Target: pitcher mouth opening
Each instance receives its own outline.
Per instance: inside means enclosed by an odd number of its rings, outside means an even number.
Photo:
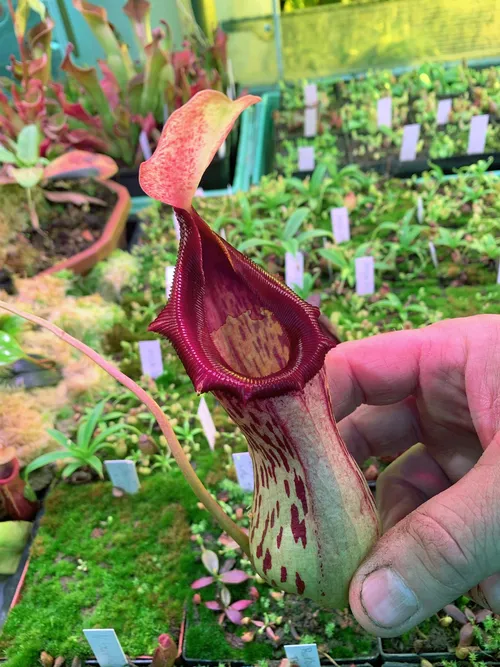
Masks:
[[[194,210],[174,209],[181,228],[181,240],[170,301],[148,329],[166,336],[172,342],[198,392],[223,391],[247,401],[253,398],[266,398],[300,390],[323,366],[325,354],[336,344],[322,332],[318,323],[319,310],[299,298],[294,292],[243,255],[212,231]]]

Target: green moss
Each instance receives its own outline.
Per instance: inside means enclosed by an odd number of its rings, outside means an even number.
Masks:
[[[188,609],[188,622],[185,640],[185,657],[189,659],[211,660],[221,662],[237,660],[253,665],[257,660],[273,658],[273,647],[268,643],[260,643],[255,641],[244,645],[243,648],[236,648],[229,643],[225,633],[241,634],[241,628],[226,622],[224,627],[217,623],[218,615],[203,606]]]
[[[77,487],[60,484],[47,498],[46,511],[32,550],[32,557],[21,601],[9,616],[0,638],[0,650],[7,658],[6,667],[34,667],[42,650],[71,659],[75,656],[89,657],[90,651],[81,629],[92,627],[114,627],[127,654],[134,656],[152,653],[159,633],[176,632],[181,620],[183,604],[191,582],[198,571],[194,552],[188,547],[190,522],[200,520],[204,515],[197,507],[196,499],[179,471],[175,470],[167,475],[155,475],[143,481],[141,491],[135,496],[113,497],[109,482]],[[213,454],[199,454],[197,470],[203,477],[215,464]]]

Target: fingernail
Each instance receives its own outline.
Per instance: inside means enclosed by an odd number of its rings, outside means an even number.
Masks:
[[[398,574],[389,568],[381,568],[368,575],[362,585],[361,600],[365,611],[372,621],[377,625],[388,628],[397,627],[404,623],[417,612],[419,606],[417,598]]]

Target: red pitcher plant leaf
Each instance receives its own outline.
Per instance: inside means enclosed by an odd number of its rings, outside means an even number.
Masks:
[[[52,83],[52,88],[63,111],[66,115],[79,121],[91,127],[94,127],[101,130],[102,124],[98,116],[94,116],[84,109],[84,108],[80,103],[70,102],[67,98],[62,85],[58,83]]]
[[[150,20],[150,3],[146,0],[127,0],[127,1],[123,8],[123,12],[128,16],[133,26],[137,38],[140,44],[144,46],[150,43],[152,39]]]
[[[93,178],[100,180],[105,180],[112,177],[116,173],[118,169],[117,165],[113,159],[103,154],[97,154],[79,150],[72,150],[60,156],[51,162],[44,170],[44,178],[50,180],[58,179]]]
[[[104,60],[98,60],[99,66],[103,75],[101,82],[101,87],[109,102],[111,109],[115,109],[120,103],[120,87],[115,75]]]
[[[260,99],[250,95],[232,101],[217,91],[202,91],[169,117],[154,155],[140,167],[140,180],[143,190],[152,197],[172,206],[181,228],[181,239],[171,299],[149,329],[170,338],[198,393],[212,391],[245,435],[253,462],[255,485],[249,537],[252,561],[257,572],[274,587],[311,598],[327,606],[338,607],[347,603],[349,580],[379,535],[379,522],[372,495],[363,476],[341,438],[334,419],[324,365],[325,355],[337,342],[323,332],[318,320],[321,313],[218,236],[192,207],[192,200],[202,175],[243,110]]]
[[[114,119],[105,94],[101,88],[95,67],[80,67],[73,62],[71,56],[75,46],[68,44],[66,49],[65,56],[60,67],[69,77],[76,80],[84,89],[96,108],[102,120],[104,127],[107,127],[108,132],[112,132],[114,125]]]

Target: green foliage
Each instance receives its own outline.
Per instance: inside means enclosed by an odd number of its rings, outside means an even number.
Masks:
[[[4,667],[36,667],[41,649],[53,655],[64,655],[69,664],[74,656],[90,658],[90,649],[82,633],[83,627],[114,627],[127,654],[136,656],[153,652],[159,634],[177,629],[188,587],[198,571],[194,553],[186,547],[189,537],[189,524],[207,515],[197,508],[196,498],[178,470],[172,470],[167,477],[156,475],[142,481],[139,494],[114,498],[111,493],[111,484],[106,482],[76,487],[61,484],[51,492],[46,502],[46,510],[32,550],[31,563],[21,601],[9,616],[0,638],[0,653],[9,657]],[[217,456],[208,451],[198,457],[198,472],[203,479],[217,463]]]
[[[340,167],[354,162],[369,170],[376,162],[380,171],[388,169],[397,159],[402,143],[404,125],[417,122],[420,126],[420,136],[417,148],[417,158],[435,160],[466,155],[471,117],[483,114],[492,114],[498,103],[500,70],[498,66],[480,70],[463,65],[448,67],[442,64],[431,63],[398,75],[388,70],[368,71],[365,75],[342,81],[318,81],[319,120],[317,137],[303,139],[304,109],[303,81],[282,86],[281,109],[275,113],[277,146],[276,155],[276,166],[279,172],[288,176],[298,171],[297,150],[299,146],[310,145],[314,147],[316,163]],[[392,97],[392,128],[377,125],[377,102],[381,97]],[[496,123],[490,122],[486,135],[486,153],[498,152],[500,148],[500,129]],[[437,110],[439,99],[452,97],[452,109],[447,123],[444,127],[437,124]],[[305,0],[296,0],[300,5]]]
[[[19,317],[7,315],[0,315],[0,367],[7,366],[26,356],[16,338],[20,333],[23,323]]]
[[[8,174],[13,178],[15,182],[26,190],[30,190],[39,184],[43,177],[44,172],[43,165],[47,165],[49,161],[45,158],[40,157],[39,151],[41,142],[43,137],[37,125],[27,125],[22,128],[19,134],[16,141],[7,138],[10,150],[0,146],[0,164],[8,165]]]
[[[107,439],[114,434],[129,431],[140,433],[135,427],[128,424],[119,423],[114,425],[105,427],[102,423],[103,412],[106,402],[101,400],[89,414],[81,418],[77,432],[76,442],[71,441],[63,432],[53,429],[48,429],[48,433],[60,444],[61,449],[41,455],[28,464],[25,470],[25,478],[29,481],[29,475],[37,469],[60,460],[68,459],[69,461],[62,471],[63,479],[69,477],[80,468],[88,466],[103,478],[103,464],[97,453],[104,449],[109,449],[110,445]],[[99,426],[99,434],[94,433]]]

